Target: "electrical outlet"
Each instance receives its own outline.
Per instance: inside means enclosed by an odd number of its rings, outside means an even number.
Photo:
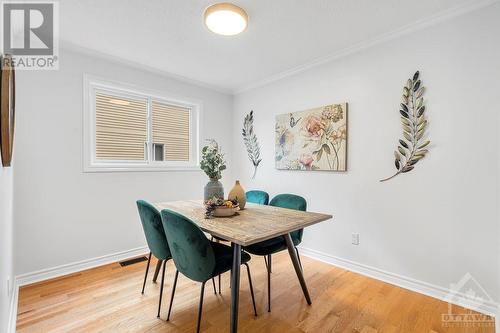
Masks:
[[[353,233],[352,236],[352,244],[355,245],[359,245],[359,234],[357,233]]]

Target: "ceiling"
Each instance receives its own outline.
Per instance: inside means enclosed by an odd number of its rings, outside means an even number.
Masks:
[[[232,1],[246,10],[249,16],[249,28],[240,35],[229,37],[215,35],[207,30],[202,21],[203,10],[215,1],[203,0],[60,0],[60,37],[63,46],[87,49],[158,70],[201,82],[220,89],[234,92],[318,59],[341,51],[377,37],[403,28],[442,13],[471,4],[471,0],[268,0],[236,0]]]

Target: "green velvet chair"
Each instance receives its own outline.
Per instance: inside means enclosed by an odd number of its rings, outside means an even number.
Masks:
[[[258,190],[254,190],[250,191],[246,191],[246,198],[247,202],[256,203],[254,204],[268,205],[269,201],[269,194],[266,192]]]
[[[268,275],[268,311],[271,312],[271,283],[272,263],[272,259],[271,255],[273,254],[287,249],[287,246],[284,237],[280,236],[265,241],[248,246],[243,248],[245,251],[255,255],[264,256]],[[307,202],[303,197],[292,194],[279,194],[272,199],[269,205],[279,207],[297,210],[306,211],[307,207]],[[301,268],[302,268],[298,251],[296,246],[301,243],[303,234],[303,229],[301,229],[290,233],[299,261]]]
[[[197,327],[197,332],[200,332],[200,326],[202,311],[205,283],[209,280],[220,274],[231,270],[233,259],[233,248],[219,243],[209,241],[203,232],[196,224],[186,217],[170,210],[164,208],[161,212],[162,221],[169,243],[173,259],[177,270],[175,276],[167,319],[169,321],[179,272],[190,279],[201,283],[201,289],[198,314]],[[247,263],[251,258],[247,253],[242,252],[241,257],[241,263],[245,265],[247,270],[255,317],[257,315],[252,283],[249,267]]]
[[[141,294],[144,294],[145,285],[148,274],[152,254],[153,255],[162,262],[163,266],[161,281],[159,300],[158,311],[157,317],[160,317],[161,303],[163,290],[166,265],[167,261],[172,258],[165,234],[160,213],[156,208],[149,203],[143,200],[138,200],[137,205],[142,225],[148,246],[150,250]]]

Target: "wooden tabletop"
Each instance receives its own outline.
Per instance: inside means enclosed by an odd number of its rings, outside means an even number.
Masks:
[[[306,227],[332,218],[332,215],[317,213],[300,211],[277,207],[247,203],[244,210],[238,211],[237,215],[230,217],[226,217],[205,219],[205,209],[201,200],[190,200],[188,201],[179,201],[159,203],[153,204],[158,210],[169,209],[187,217],[197,224],[203,231],[243,246],[247,246],[256,243]]]

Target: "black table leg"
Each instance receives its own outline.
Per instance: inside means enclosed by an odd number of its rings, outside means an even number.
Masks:
[[[233,253],[233,263],[231,273],[231,297],[230,320],[230,333],[237,333],[238,323],[238,317],[239,295],[240,277],[241,255],[241,245],[232,243]]]
[[[287,246],[289,254],[291,259],[298,278],[303,292],[307,302],[310,306],[312,304],[303,273],[298,260],[297,253],[295,250],[295,247],[291,238],[290,234],[289,234],[284,235],[284,236]]]
[[[153,282],[156,283],[158,275],[162,265],[163,260],[158,260],[157,263],[155,271],[153,278]]]

